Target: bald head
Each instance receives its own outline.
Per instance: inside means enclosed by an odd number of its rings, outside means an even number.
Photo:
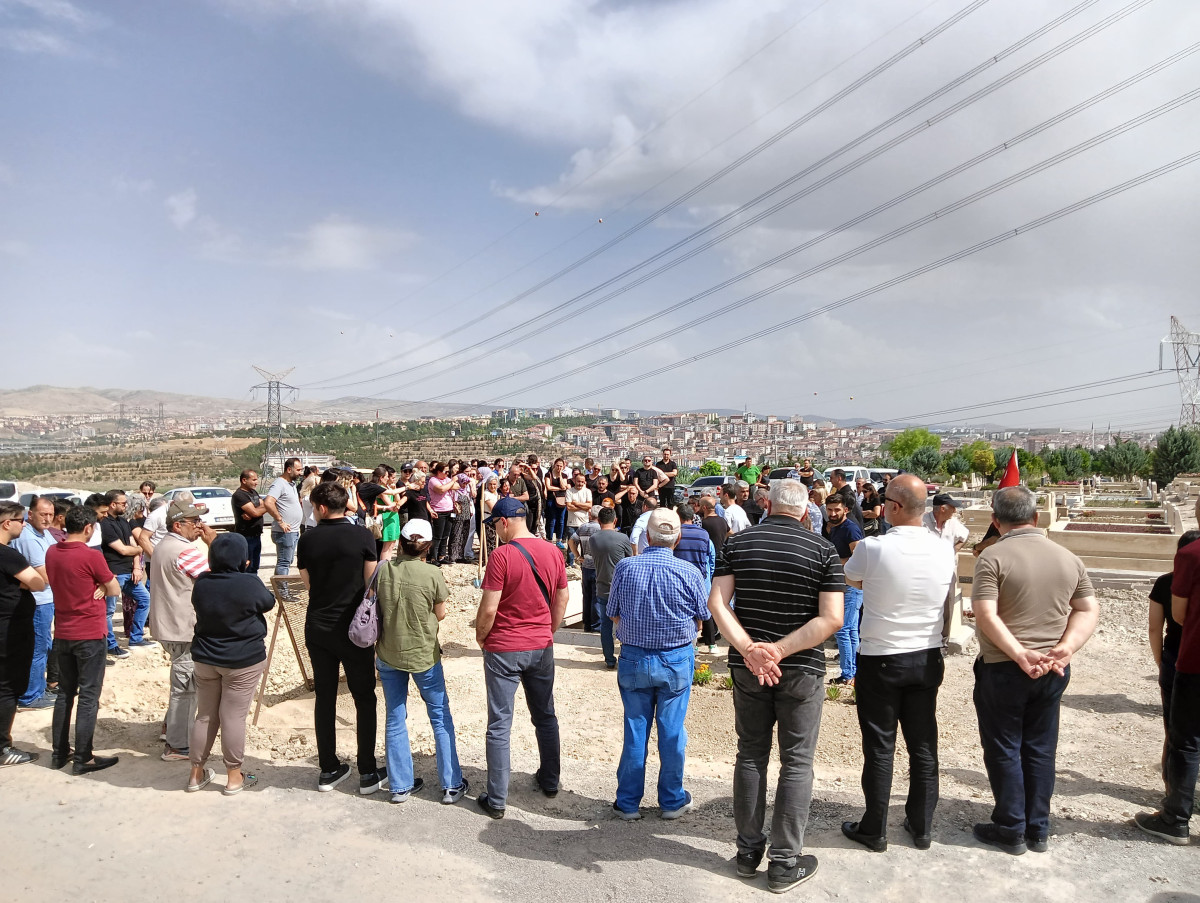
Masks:
[[[922,479],[910,474],[902,474],[892,479],[888,484],[885,497],[896,504],[884,513],[888,523],[894,526],[919,526],[925,510],[926,484]]]

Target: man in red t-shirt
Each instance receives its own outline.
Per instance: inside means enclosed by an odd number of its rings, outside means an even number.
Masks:
[[[560,765],[559,728],[553,701],[554,668],[553,635],[563,619],[568,599],[566,575],[562,554],[553,544],[537,538],[528,530],[526,503],[508,496],[497,501],[485,523],[493,525],[501,544],[489,558],[483,585],[483,594],[476,616],[476,638],[483,650],[488,709],[486,752],[488,776],[487,790],[476,799],[481,809],[492,818],[503,818],[510,775],[509,739],[512,723],[514,698],[518,684],[523,686],[538,744],[540,763],[534,782],[548,798],[558,793]]]
[[[110,767],[118,762],[117,756],[94,756],[92,747],[94,731],[105,671],[108,630],[106,597],[118,596],[122,590],[100,551],[89,547],[88,542],[98,528],[96,512],[91,508],[77,504],[65,514],[66,540],[46,551],[46,571],[55,592],[54,633],[54,652],[59,666],[59,692],[54,706],[51,768],[60,769],[73,757],[70,744],[71,714],[78,696],[72,773],[80,775]]]

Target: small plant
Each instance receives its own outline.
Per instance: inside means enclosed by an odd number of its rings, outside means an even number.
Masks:
[[[699,686],[706,686],[710,684],[713,678],[713,674],[710,666],[706,662],[695,667],[693,678],[693,684]]]
[[[836,684],[832,684],[827,687],[826,691],[827,697],[830,701],[834,701],[838,700],[841,694],[841,686]]]
[[[724,689],[728,690],[732,690],[734,685],[734,681],[731,674],[726,674],[721,680],[720,686]]]

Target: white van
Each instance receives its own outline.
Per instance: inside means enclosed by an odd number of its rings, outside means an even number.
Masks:
[[[878,482],[868,467],[857,465],[840,465],[825,469],[823,478],[828,486],[832,486],[831,477],[832,471],[840,469],[845,473],[847,483],[852,486],[856,485],[856,480],[860,478],[867,482],[872,482],[878,489],[882,482],[882,474],[886,470],[876,469],[876,472],[880,474],[880,478]]]

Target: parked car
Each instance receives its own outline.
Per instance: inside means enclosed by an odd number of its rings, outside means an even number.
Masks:
[[[828,468],[823,472],[822,476],[828,486],[831,486],[831,475],[834,470],[840,469],[845,473],[847,483],[854,487],[857,479],[861,477],[865,481],[869,481],[875,484],[877,489],[882,481],[876,482],[873,478],[869,468],[859,465],[840,465]]]
[[[191,493],[196,503],[205,505],[209,511],[201,516],[202,522],[215,529],[232,530],[235,521],[232,506],[232,491],[221,487],[179,487],[164,493],[163,497],[170,503],[179,493],[186,491]]]
[[[24,507],[28,508],[35,495],[39,498],[64,499],[72,504],[82,504],[83,500],[80,495],[74,492],[65,490],[55,490],[39,493],[22,493],[17,501]],[[4,484],[0,484],[0,490],[2,490]]]
[[[5,481],[0,483],[0,501],[16,502],[19,498],[16,483]]]
[[[716,475],[714,476],[702,476],[698,478],[692,483],[688,489],[688,498],[694,498],[700,496],[703,489],[710,488],[714,490],[719,490],[722,485],[728,482],[733,482],[736,477],[724,475]]]

